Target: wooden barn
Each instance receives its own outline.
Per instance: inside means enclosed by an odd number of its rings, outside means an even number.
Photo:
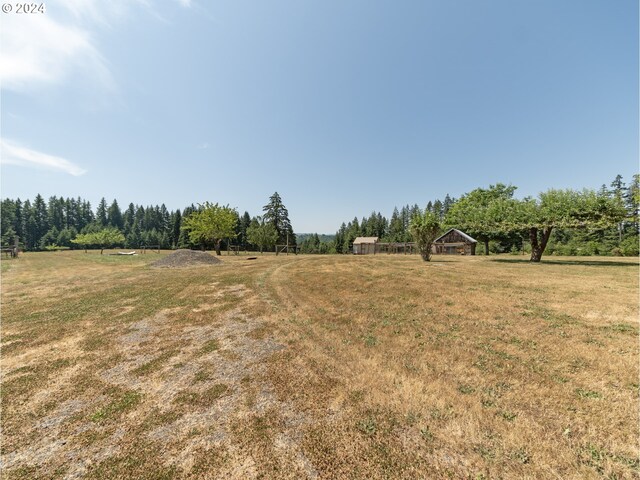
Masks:
[[[432,249],[433,253],[438,254],[448,254],[471,255],[475,255],[477,241],[468,235],[461,231],[456,229],[450,229],[434,241]]]
[[[378,237],[357,237],[353,243],[353,254],[359,255],[370,254],[375,254],[378,241]]]

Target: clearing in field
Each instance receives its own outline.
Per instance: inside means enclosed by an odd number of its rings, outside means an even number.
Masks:
[[[554,258],[535,265],[519,257],[436,257],[427,265],[416,256],[261,256],[256,260],[224,255],[221,264],[175,269],[150,268],[159,255],[109,256],[78,252],[30,253],[2,263],[2,378],[3,468],[6,478],[355,478],[632,478],[638,470],[638,259]]]

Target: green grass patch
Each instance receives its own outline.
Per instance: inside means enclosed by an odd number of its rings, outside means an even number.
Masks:
[[[101,422],[116,418],[125,412],[135,408],[141,400],[142,397],[140,393],[133,391],[127,391],[91,415],[90,419],[95,422]]]
[[[217,384],[202,392],[192,391],[183,391],[177,394],[174,400],[175,403],[192,406],[210,406],[217,400],[223,396],[229,391],[229,387],[224,384]]]
[[[138,376],[148,375],[159,370],[171,357],[175,356],[178,352],[176,350],[172,350],[166,352],[146,363],[138,367],[131,372]]]
[[[200,352],[203,354],[208,354],[213,352],[219,350],[220,346],[219,341],[216,339],[212,339],[207,341],[201,349]]]
[[[585,398],[598,399],[602,398],[602,394],[596,391],[589,390],[580,388],[576,388],[575,393],[581,398]]]

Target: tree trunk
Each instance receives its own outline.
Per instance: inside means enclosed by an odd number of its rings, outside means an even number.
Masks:
[[[537,227],[530,228],[529,232],[529,236],[531,244],[532,249],[530,261],[533,262],[540,262],[544,251],[546,248],[553,226],[548,226],[543,228],[542,235],[539,241],[538,236],[539,231]]]
[[[101,255],[103,255],[103,248],[101,248]]]
[[[489,239],[487,238],[484,239],[485,255],[489,255],[490,254],[489,249]]]
[[[423,260],[424,261],[430,261],[431,257],[431,249],[432,245],[430,243],[429,245],[422,249],[421,249],[420,253]]]
[[[221,240],[217,240],[216,243],[215,249],[217,257],[221,255]]]

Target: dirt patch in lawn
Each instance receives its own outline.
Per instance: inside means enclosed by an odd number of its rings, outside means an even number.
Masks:
[[[217,258],[206,252],[196,251],[184,249],[179,249],[173,253],[157,261],[152,264],[153,267],[176,268],[180,268],[196,266],[221,264],[222,262]]]

